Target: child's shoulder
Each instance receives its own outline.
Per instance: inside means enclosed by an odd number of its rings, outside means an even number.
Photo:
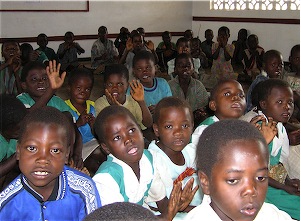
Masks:
[[[21,177],[20,175],[12,181],[0,194],[0,209],[9,201],[14,198],[14,197],[18,195],[18,193],[24,189],[22,184],[21,181]]]
[[[283,211],[278,209],[275,205],[268,203],[263,203],[263,204],[259,212],[254,221],[275,220],[274,221],[294,220],[287,214],[287,213]]]

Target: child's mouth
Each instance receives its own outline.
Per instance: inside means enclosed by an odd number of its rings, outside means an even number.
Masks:
[[[35,170],[34,175],[39,176],[47,176],[49,173],[45,171],[36,171]]]
[[[256,206],[252,205],[248,205],[246,206],[240,210],[241,213],[248,216],[254,216],[257,212],[258,210]]]
[[[133,155],[137,153],[138,149],[139,148],[134,147],[136,148],[132,148],[128,151],[128,155],[129,154]]]
[[[37,91],[43,91],[47,88],[43,87],[39,87],[38,89],[37,87]]]

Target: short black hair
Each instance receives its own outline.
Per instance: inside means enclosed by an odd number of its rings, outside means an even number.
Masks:
[[[19,124],[23,119],[25,116],[27,112],[27,110],[23,103],[18,99],[15,96],[11,95],[2,94],[1,96],[0,94],[0,132],[6,131],[8,129]]]
[[[80,78],[86,77],[90,79],[92,82],[92,86],[93,88],[94,80],[94,76],[92,72],[86,68],[74,68],[76,69],[72,70],[68,78],[68,85],[71,86],[74,82]]]
[[[271,93],[272,89],[277,88],[290,88],[290,87],[289,83],[283,80],[279,79],[267,79],[267,80],[260,82],[255,86],[251,94],[252,102],[252,104],[258,108],[260,110],[261,110],[260,101],[263,101],[268,99],[268,97]]]
[[[175,66],[177,65],[179,60],[182,59],[190,59],[193,65],[194,65],[193,58],[191,55],[192,54],[183,53],[182,54],[178,54],[175,59],[175,64],[174,62]]]
[[[218,29],[218,33],[223,32],[224,32],[229,35],[230,35],[230,29],[228,27],[224,26],[223,26]]]
[[[299,52],[300,52],[300,44],[296,44],[298,45],[294,45],[291,49],[290,54],[290,56],[293,56],[294,53]]]
[[[151,221],[159,219],[149,210],[140,205],[134,203],[126,202],[117,202],[115,203],[109,204],[101,207],[97,209],[85,217],[84,221]]]
[[[166,97],[162,99],[161,99],[156,106],[154,111],[153,118],[154,123],[158,123],[160,117],[161,111],[164,108],[173,107],[184,108],[188,108],[191,116],[192,122],[193,124],[193,115],[191,107],[187,101],[180,99],[176,97]]]
[[[135,66],[138,61],[143,60],[149,60],[153,61],[154,65],[156,63],[155,60],[154,55],[150,52],[146,50],[142,50],[140,51],[136,54],[135,55],[133,58],[133,67]]]
[[[184,37],[180,37],[177,41],[176,43],[176,47],[178,47],[179,44],[183,42],[186,43],[190,41],[188,39]]]
[[[37,37],[37,39],[41,37],[46,37],[47,39],[47,35],[44,33],[40,33]]]
[[[198,141],[196,153],[197,169],[204,172],[210,178],[212,169],[217,162],[220,161],[221,153],[224,146],[233,141],[244,140],[251,140],[258,141],[263,144],[266,148],[266,156],[268,162],[269,154],[267,144],[264,138],[258,129],[254,126],[248,122],[236,119],[229,120],[224,120],[214,123],[206,128],[203,132]]]
[[[21,82],[25,82],[28,75],[29,71],[36,69],[46,69],[46,65],[44,63],[37,61],[31,61],[27,63],[23,68],[21,74]]]
[[[122,106],[115,105],[111,105],[109,106],[104,108],[97,116],[95,120],[94,127],[94,132],[100,144],[105,142],[105,129],[106,123],[108,119],[109,118],[113,116],[120,115],[128,115],[136,124],[139,129],[140,127],[135,118],[131,112],[126,108]]]
[[[100,26],[98,29],[98,33],[99,33],[101,29],[102,31],[102,29],[106,31],[107,33],[107,27],[103,26]]]
[[[273,50],[268,50],[268,51],[264,53],[263,58],[263,64],[265,64],[271,59],[276,57],[278,58],[282,58],[282,55],[279,51],[275,50],[271,49]]]
[[[217,94],[217,92],[222,85],[226,83],[233,82],[238,82],[236,83],[240,84],[239,82],[233,79],[222,79],[220,80],[219,80],[217,84],[212,88],[210,92],[210,96],[209,100],[211,101],[214,100]]]
[[[47,106],[46,106],[34,110],[28,113],[25,117],[20,129],[20,136],[18,142],[20,143],[27,128],[30,130],[29,125],[33,123],[42,123],[47,125],[54,124],[58,126],[63,128],[66,132],[65,136],[67,137],[67,147],[68,149],[71,142],[71,141],[73,126],[70,121],[66,116],[66,115],[61,112],[57,109],[53,107]]]
[[[164,33],[163,31],[161,35],[163,39],[164,36],[170,36],[172,34],[168,31],[164,31]]]
[[[212,29],[206,29],[205,32],[205,34],[209,32],[213,32]]]
[[[121,64],[108,64],[110,65],[106,65],[104,71],[104,83],[105,85],[107,81],[110,76],[114,74],[121,76],[119,77],[124,77],[128,82],[129,80],[129,72],[125,65]]]

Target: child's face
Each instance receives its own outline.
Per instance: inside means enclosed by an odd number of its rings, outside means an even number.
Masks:
[[[69,44],[73,42],[74,40],[74,36],[72,34],[68,34],[64,37],[66,38],[64,39],[66,43],[70,43]]]
[[[179,78],[184,79],[190,79],[191,76],[194,70],[193,63],[191,59],[189,58],[182,58],[177,60],[177,64],[175,66],[175,74],[179,76]]]
[[[133,50],[136,51],[140,51],[142,49],[143,45],[143,41],[142,36],[135,36],[133,39]]]
[[[293,69],[298,71],[299,73],[300,71],[300,51],[297,51],[297,50],[293,52],[289,59],[292,67]]]
[[[244,91],[243,90],[241,84],[235,81],[228,81],[223,84],[218,88],[215,96],[212,101],[209,102],[209,105],[210,109],[214,111],[216,116],[221,120],[226,119],[236,119],[242,116],[244,112],[246,107],[246,103]]]
[[[162,36],[162,39],[165,44],[169,44],[171,41],[171,35],[169,34],[164,34],[166,35]]]
[[[141,59],[139,60],[138,60],[133,68],[133,70],[135,77],[139,79],[143,86],[150,87],[152,87],[153,83],[153,80],[155,76],[155,66],[153,61],[149,59]]]
[[[65,129],[55,124],[34,123],[28,124],[22,137],[22,139],[17,146],[17,158],[19,161],[19,166],[21,171],[27,179],[30,186],[41,195],[50,195],[54,187],[56,178],[59,176],[63,169],[65,163],[67,163],[68,155],[68,148],[67,133]]]
[[[107,89],[112,96],[113,97],[115,97],[119,103],[124,104],[126,99],[126,93],[128,86],[128,81],[122,76],[117,74],[114,74],[110,75],[105,83],[105,89]]]
[[[88,77],[80,77],[74,81],[70,87],[70,99],[72,103],[81,104],[85,104],[88,99],[89,99],[92,89],[92,80]]]
[[[160,138],[159,146],[164,152],[169,153],[178,152],[183,150],[185,146],[189,143],[193,128],[193,121],[192,117],[188,108],[169,107],[167,108],[162,108],[160,112],[160,116],[158,121],[159,123],[153,125],[154,131],[156,136]]]
[[[8,60],[10,57],[19,56],[21,55],[21,52],[18,44],[13,42],[9,42],[5,43],[2,47],[2,56],[6,59],[4,60]]]
[[[260,142],[252,140],[235,140],[224,145],[222,152],[219,153],[219,159],[212,168],[210,178],[199,173],[201,183],[204,193],[210,195],[211,199],[211,206],[222,220],[254,220],[261,207],[264,202],[268,185],[268,165],[267,148]],[[203,186],[206,182],[207,186]]]
[[[248,41],[248,45],[251,50],[255,50],[257,48],[258,44],[258,38],[254,36],[255,37],[249,37]]]
[[[291,89],[292,88],[284,87],[276,87],[272,89],[270,94],[265,101],[261,101],[260,104],[262,110],[264,114],[268,117],[272,117],[274,121],[286,123],[290,118],[293,112],[294,108],[294,104],[293,93]]]
[[[37,43],[41,48],[46,48],[46,47],[48,43],[47,37],[45,36],[40,36],[39,38],[38,36]]]
[[[230,36],[228,35],[230,34],[225,31],[222,31],[218,32],[218,34],[217,41],[220,42],[220,41],[223,42],[225,41],[225,43],[226,41],[227,43]]]
[[[283,62],[282,57],[278,56],[273,56],[267,60],[266,64],[263,65],[264,70],[265,70],[270,78],[278,78],[280,77],[283,70],[283,66],[284,66]]]
[[[49,86],[49,80],[45,69],[34,69],[29,71],[25,81],[21,83],[23,88],[35,101],[39,99],[46,91]]]
[[[191,52],[192,54],[195,53],[199,54],[200,49],[200,45],[198,40],[193,39],[192,41],[191,39]]]
[[[118,114],[107,119],[105,125],[104,124],[105,130],[105,142],[101,144],[105,151],[112,154],[117,158],[121,160],[129,165],[139,162],[142,156],[144,148],[144,142],[142,133],[138,125],[128,115],[124,114]]]
[[[206,32],[205,33],[205,37],[207,41],[212,41],[213,37],[214,37],[213,32],[214,31],[208,31]]]
[[[177,45],[177,50],[178,54],[180,54],[185,53],[190,54],[190,43],[189,41],[187,42],[179,42],[178,47]]]

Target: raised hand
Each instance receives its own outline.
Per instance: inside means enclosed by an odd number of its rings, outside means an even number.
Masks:
[[[133,49],[133,45],[132,40],[133,39],[129,38],[128,39],[126,42],[126,49],[127,51],[131,51]]]
[[[197,186],[193,188],[194,178],[191,178],[186,184],[183,190],[182,191],[181,198],[179,204],[179,211],[183,211],[188,207],[192,200],[195,194],[199,187],[200,186]]]
[[[175,184],[174,183],[172,191],[170,195],[167,211],[167,214],[164,220],[170,221],[174,218],[176,214],[179,210],[179,205],[181,198],[182,186],[181,182],[179,182]]]
[[[105,94],[108,101],[110,105],[117,105],[122,106],[122,105],[115,97],[111,95],[109,91],[106,89],[105,90]]]
[[[77,127],[83,126],[84,125],[89,122],[90,114],[86,113],[86,110],[84,110],[80,115],[77,121],[76,122]]]
[[[142,84],[137,80],[133,80],[130,84],[131,89],[130,93],[134,100],[138,101],[136,102],[144,101],[144,88]]]
[[[268,116],[268,120],[264,115],[259,115],[251,119],[250,123],[254,125],[262,134],[268,144],[270,143],[277,134],[277,122],[273,121],[273,118],[269,117]],[[257,123],[259,122],[263,122],[261,124]]]
[[[51,88],[54,90],[58,89],[59,88],[63,85],[65,77],[66,77],[66,72],[63,72],[61,76],[60,75],[59,73],[61,65],[60,66],[60,62],[56,67],[56,60],[52,60],[54,61],[49,61],[49,66],[46,67],[46,72],[48,76]]]
[[[154,49],[154,43],[153,42],[149,40],[149,41],[146,42],[146,46],[149,50],[153,51]]]

